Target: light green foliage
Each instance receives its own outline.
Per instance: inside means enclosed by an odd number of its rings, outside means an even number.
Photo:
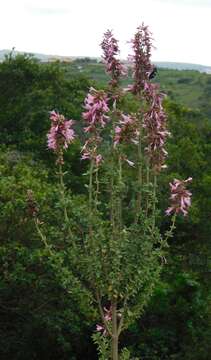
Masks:
[[[158,73],[155,79],[160,85],[162,90],[169,96],[169,98],[177,103],[190,109],[198,109],[210,119],[211,115],[210,105],[211,99],[210,82],[211,84],[211,75],[192,70],[179,70],[158,68]],[[80,60],[76,60],[71,64],[65,65],[66,71],[69,76],[78,72],[79,73],[84,75],[91,79],[95,80],[101,87],[106,85],[108,78],[104,71],[104,65],[101,63],[96,64],[96,62],[91,60],[85,61],[80,65]],[[131,83],[132,80],[130,76],[129,79],[123,79],[123,85],[125,86]],[[131,75],[131,71],[129,71],[129,75]]]
[[[92,338],[97,347],[98,355],[99,355],[98,359],[101,360],[109,360],[111,359],[111,355],[110,342],[108,338],[100,333],[94,333],[92,336]]]

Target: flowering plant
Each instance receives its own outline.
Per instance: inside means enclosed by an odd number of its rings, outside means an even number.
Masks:
[[[167,118],[163,106],[164,95],[160,91],[158,85],[151,82],[151,75],[154,69],[150,59],[152,44],[151,33],[143,23],[138,29],[132,41],[132,48],[134,53],[131,57],[134,83],[126,89],[121,88],[121,77],[125,75],[125,70],[117,56],[119,51],[118,44],[111,31],[106,32],[102,43],[103,57],[107,71],[111,77],[106,91],[91,88],[85,100],[82,117],[84,122],[84,141],[81,152],[82,161],[89,161],[89,169],[86,175],[88,182],[86,204],[79,203],[68,212],[63,177],[63,151],[74,141],[75,135],[72,126],[74,122],[55,112],[50,113],[51,127],[48,137],[48,147],[56,153],[59,170],[61,197],[64,209],[64,219],[68,229],[67,263],[71,272],[88,290],[92,303],[97,305],[101,320],[96,326],[94,340],[99,346],[100,340],[106,352],[105,359],[119,360],[119,339],[121,334],[142,312],[152,294],[164,263],[167,241],[174,228],[175,217],[179,212],[187,216],[191,193],[185,189],[191,178],[184,181],[174,180],[171,184],[171,205],[166,211],[167,215],[173,214],[171,230],[162,236],[156,222],[158,212],[157,205],[157,179],[161,171],[166,167],[165,162],[167,156],[166,141],[170,134],[167,127]],[[128,91],[134,96],[137,106],[133,114],[124,113],[123,99],[128,96]],[[35,220],[38,231],[48,248],[50,248],[39,226],[40,222]],[[37,211],[33,211],[33,216],[37,219]],[[126,349],[120,357],[125,358]],[[51,246],[50,251],[51,255],[55,251]],[[32,194],[30,193],[30,204],[32,204]]]

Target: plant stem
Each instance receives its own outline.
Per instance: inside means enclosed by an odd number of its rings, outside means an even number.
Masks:
[[[65,223],[68,224],[68,230],[70,237],[72,237],[72,233],[71,229],[69,225],[69,219],[68,215],[67,210],[65,199],[65,189],[64,178],[64,174],[62,169],[62,165],[63,164],[59,163],[59,175],[60,187],[60,191],[63,207],[64,211],[64,215]]]
[[[142,164],[142,125],[141,120],[140,118],[139,133],[138,152],[138,192],[136,210],[135,219],[135,223],[137,223],[139,218],[140,210],[141,212],[142,192],[142,171],[143,173]]]
[[[111,337],[112,335],[112,334],[105,319],[105,318],[101,302],[101,300],[98,290],[96,293],[97,302],[98,306],[102,321],[104,325],[106,330]]]
[[[122,162],[121,155],[119,155],[119,231],[123,230],[122,229]]]
[[[38,219],[34,219],[34,221],[37,232],[39,235],[41,239],[48,251],[49,251],[50,255],[53,255],[53,252],[51,250],[49,245],[48,245],[46,237],[42,232],[39,226]]]
[[[117,306],[115,301],[112,305],[112,360],[118,360],[118,338],[117,321]]]
[[[97,211],[98,206],[98,202],[99,186],[100,186],[99,182],[98,171],[99,171],[98,167],[96,168],[95,177],[96,188],[95,195],[95,210]]]
[[[63,179],[64,175],[62,169],[62,164],[59,164],[59,176],[60,188],[60,192],[62,199],[64,210],[64,215],[65,221],[68,221],[67,210],[65,202],[65,192],[64,177]]]
[[[126,309],[127,305],[128,296],[126,296],[124,300],[123,308],[123,312],[122,312],[118,328],[118,336],[121,334],[123,327],[124,320],[125,314]]]
[[[156,220],[156,198],[157,182],[157,176],[158,175],[154,174],[153,192],[153,225],[152,227],[154,231]]]
[[[93,194],[93,173],[94,163],[92,159],[90,164],[89,181],[89,232],[90,238],[92,235],[92,212]]]
[[[94,164],[92,159],[90,165],[89,180],[89,209],[91,214],[92,206],[92,198],[93,182],[93,170]]]
[[[149,188],[150,180],[150,173],[149,162],[147,158],[146,171],[146,184],[147,188],[146,186],[148,193],[147,191],[146,200],[146,216],[148,216],[149,204],[149,192],[150,186]]]
[[[165,242],[167,242],[170,237],[172,237],[173,232],[176,227],[175,225],[176,219],[177,214],[175,212],[172,218],[172,223],[169,230],[166,235],[165,238]]]

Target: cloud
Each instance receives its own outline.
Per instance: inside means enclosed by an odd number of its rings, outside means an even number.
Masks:
[[[68,8],[44,8],[34,7],[36,8],[31,8],[27,10],[33,15],[38,16],[48,16],[55,15],[53,16],[62,15],[66,15],[71,12],[70,11]]]
[[[65,15],[69,13],[70,11],[70,5],[68,1],[66,0],[59,0],[61,1],[55,0],[50,0],[52,1],[47,0],[43,1],[39,0],[30,0],[24,2],[24,7],[26,12],[33,16],[56,16]]]
[[[188,5],[194,7],[192,6],[197,6],[204,7],[202,6],[209,7],[211,6],[211,1],[209,0],[157,0],[160,2],[175,5]]]
[[[153,59],[159,61],[170,61],[199,63],[210,65],[210,49],[208,45],[210,40],[210,12],[211,0],[138,0],[131,1],[127,0],[120,7],[121,1],[106,0],[106,6],[102,6],[99,0],[10,0],[1,0],[1,13],[0,30],[2,34],[0,48],[11,48],[15,45],[16,49],[31,52],[39,52],[48,54],[92,56],[101,56],[101,50],[98,45],[102,40],[102,35],[107,28],[113,29],[116,37],[120,40],[121,56],[125,58],[130,51],[129,44],[125,42],[130,39],[136,28],[143,21],[149,25],[154,37],[157,50],[153,52]]]

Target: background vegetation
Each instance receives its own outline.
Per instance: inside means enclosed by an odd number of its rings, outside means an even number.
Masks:
[[[46,252],[39,240],[26,208],[26,193],[29,188],[34,191],[39,204],[43,221],[49,223],[48,230],[57,243],[60,235],[57,229],[62,226],[62,216],[60,200],[57,194],[57,180],[54,170],[54,159],[46,148],[46,133],[49,128],[49,111],[55,109],[76,120],[76,126],[80,132],[83,102],[89,87],[94,84],[98,88],[105,85],[106,77],[102,65],[85,59],[68,64],[41,64],[31,57],[19,55],[15,57],[9,55],[0,66],[0,130],[1,134],[0,175],[0,358],[4,360],[52,359],[71,360],[80,360],[95,359],[95,349],[90,337],[95,327],[95,314],[84,293],[73,284],[69,292],[68,273],[59,274],[57,267],[62,259],[57,258],[53,264],[48,259]],[[169,95],[165,105],[169,120],[169,126],[172,136],[168,144],[169,150],[168,169],[163,173],[160,185],[160,203],[163,210],[160,216],[160,227],[164,232],[168,225],[168,219],[163,215],[168,201],[168,182],[180,174],[181,178],[192,177],[193,206],[187,220],[180,219],[170,248],[164,273],[149,306],[146,310],[144,316],[133,325],[122,339],[122,343],[130,348],[133,355],[141,359],[159,360],[164,359],[207,360],[210,355],[211,317],[211,294],[210,287],[211,265],[211,108],[211,76],[194,71],[183,71],[159,69],[156,81],[160,82],[162,89]],[[66,152],[67,183],[75,195],[75,201],[83,201],[84,181],[82,176],[85,165],[80,161],[79,144],[78,142]]]

